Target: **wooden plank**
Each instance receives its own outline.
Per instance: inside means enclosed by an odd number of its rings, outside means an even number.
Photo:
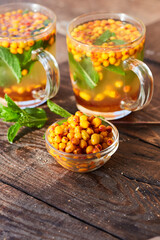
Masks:
[[[124,125],[116,123],[117,128],[119,129],[120,134],[121,136],[121,133],[125,134],[126,136],[130,136],[130,134],[133,138],[133,136],[145,142],[147,142],[154,145],[158,147],[160,147],[160,127],[159,125],[155,125],[151,124],[152,125],[143,124],[139,124],[137,125],[133,124],[132,127],[129,123]]]
[[[160,63],[160,46],[159,42],[160,36],[159,31],[160,21],[158,21],[154,23],[149,25],[150,26],[147,26],[146,43],[146,45],[145,58],[155,62]]]
[[[0,239],[23,239],[28,240],[32,239],[37,240],[43,239],[47,240],[54,239],[73,239],[77,240],[88,239],[108,239],[113,240],[118,239],[102,231],[84,223],[42,202],[17,190],[12,187],[2,183],[0,183],[0,200],[2,203],[0,210]]]
[[[37,130],[29,133],[15,143],[11,145],[4,140],[5,124],[3,124],[3,130],[1,126],[0,155],[0,177],[2,181],[15,186],[17,188],[75,217],[91,224],[122,239],[138,239],[145,240],[150,237],[160,234],[160,176],[159,171],[160,167],[159,156],[159,149],[134,138],[121,134],[120,146],[118,151],[106,165],[100,169],[92,173],[86,174],[78,174],[70,172],[59,166],[47,152],[44,146],[44,141]]]

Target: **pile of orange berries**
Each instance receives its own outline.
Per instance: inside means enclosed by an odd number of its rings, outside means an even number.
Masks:
[[[136,54],[142,50],[144,46],[145,38],[138,40],[141,35],[138,29],[134,25],[124,22],[112,19],[90,21],[86,23],[80,25],[74,28],[71,33],[72,39],[68,37],[67,38],[68,51],[73,54],[74,58],[77,62],[81,61],[85,56],[90,57],[97,72],[101,72],[103,66],[106,67],[112,65],[118,66],[122,63],[120,62],[125,60],[131,56],[136,58]],[[107,30],[115,34],[115,36],[111,36],[108,42],[105,42],[97,48],[98,47],[94,45],[94,41],[102,35]],[[115,45],[115,40],[123,40],[126,44],[131,43],[130,45],[125,47],[121,46]],[[74,40],[88,45],[88,47],[85,45],[80,45],[76,42]]]
[[[56,123],[49,127],[49,131],[48,140],[53,147],[59,150],[67,153],[80,154],[88,154],[100,152],[101,150],[105,149],[111,145],[114,141],[113,137],[112,128],[111,126],[106,126],[102,124],[102,120],[100,118],[93,116],[87,116],[82,113],[83,112],[77,111],[75,114],[68,118],[66,122],[64,122],[61,126]]]

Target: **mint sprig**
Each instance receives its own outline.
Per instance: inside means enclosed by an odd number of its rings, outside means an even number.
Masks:
[[[125,71],[119,66],[110,65],[107,67],[105,68],[110,71],[120,75],[125,76]]]
[[[110,31],[111,30],[107,30],[99,36],[93,43],[93,45],[101,45],[106,42],[111,38],[109,37],[116,36],[116,34],[115,33]]]
[[[3,61],[6,63],[13,73],[16,78],[18,83],[20,83],[21,77],[22,79],[21,71],[21,67],[20,62],[17,56],[13,54],[9,51],[9,49],[2,47],[0,47],[0,57],[2,60]]]
[[[11,126],[8,130],[8,135],[7,133],[8,141],[11,143],[13,143],[13,141],[19,129],[23,126],[29,127],[32,128],[32,127],[41,128],[43,127],[47,119],[46,113],[43,109],[39,108],[30,108],[20,109],[11,98],[7,95],[5,95],[5,99],[7,103],[7,107],[6,107],[1,104],[0,105],[0,118],[4,120],[2,121],[9,122],[15,122],[15,124]]]
[[[56,114],[61,116],[62,117],[67,118],[71,116],[71,113],[70,113],[66,110],[50,100],[47,100],[47,104],[50,110]]]
[[[86,57],[80,62],[77,62],[74,58],[73,54],[69,52],[68,54],[69,56],[69,60],[70,66],[74,74],[76,74],[81,81],[84,81],[89,88],[95,88],[97,85],[99,81],[99,77],[98,73],[94,68],[94,67],[90,58]]]

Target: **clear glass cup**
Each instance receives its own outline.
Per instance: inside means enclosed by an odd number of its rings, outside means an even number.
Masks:
[[[105,121],[106,125],[112,127],[113,137],[114,142],[108,147],[100,152],[88,154],[78,154],[68,153],[58,150],[51,145],[48,139],[49,133],[49,127],[47,130],[45,135],[46,147],[48,151],[54,158],[59,164],[65,168],[74,172],[84,173],[93,171],[99,168],[105,164],[117,150],[119,145],[119,133],[117,129],[113,124],[108,121]],[[58,123],[59,121],[55,122]]]
[[[116,119],[124,117],[133,111],[140,110],[149,104],[152,98],[153,92],[153,77],[151,72],[147,65],[143,61],[144,46],[146,29],[143,23],[139,19],[131,17],[122,13],[118,14],[110,13],[92,13],[88,14],[82,15],[74,19],[69,23],[67,31],[67,43],[69,59],[70,72],[70,76],[75,96],[78,109],[89,115],[99,115],[103,116],[107,119]],[[93,44],[93,42],[85,43],[81,40],[81,36],[75,39],[73,31],[77,26],[82,30],[86,23],[95,21],[93,27],[96,32],[97,30],[99,20],[104,20],[103,23],[107,30],[108,21],[105,26],[105,21],[109,19],[110,23],[116,20],[137,28],[139,35],[138,37],[134,39],[124,43],[120,40],[119,44],[107,46],[103,45]],[[130,32],[130,36],[132,37],[132,32]]]
[[[59,88],[60,75],[57,62],[55,58],[56,52],[56,16],[51,10],[38,4],[26,3],[16,3],[1,5],[0,11],[1,19],[0,46],[0,102],[5,104],[4,95],[7,94],[22,108],[29,107],[35,107],[45,102],[46,100],[55,96]],[[32,34],[27,34],[24,24],[18,25],[22,16],[21,15],[25,16],[25,22],[28,18],[28,25],[32,16],[35,17],[33,28]],[[5,21],[9,21],[14,22],[15,28],[9,30],[13,32],[12,36],[8,35],[6,37],[6,30]],[[43,14],[43,21],[42,20],[40,14]],[[16,35],[17,27],[19,32]],[[42,22],[44,23],[41,28]],[[10,15],[12,12],[12,18]],[[21,32],[22,35],[18,34]],[[5,18],[3,17],[5,13]]]

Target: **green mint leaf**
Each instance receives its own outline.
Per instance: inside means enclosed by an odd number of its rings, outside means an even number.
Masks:
[[[29,62],[33,60],[31,60],[31,56],[32,50],[33,50],[43,47],[43,42],[44,41],[40,40],[38,41],[31,47],[30,48],[28,51],[24,51],[23,56],[24,57],[21,64],[24,69],[25,67],[25,65]]]
[[[20,62],[18,58],[18,57],[10,52],[9,49],[5,48],[1,46],[0,49],[0,58],[6,63],[13,73],[16,78],[18,83],[20,83],[21,77],[22,79],[21,70]]]
[[[5,99],[7,103],[8,107],[9,108],[14,112],[21,113],[23,110],[20,109],[10,97],[6,94],[5,95]]]
[[[63,123],[67,121],[67,119],[63,119],[57,122],[58,125],[62,125]]]
[[[74,58],[72,53],[69,52],[68,54],[69,56],[69,60],[70,66],[74,74],[76,74],[81,81],[84,81],[88,87],[92,88],[96,87],[99,81],[99,76],[97,71],[95,70],[93,65],[91,59],[87,57],[82,60],[81,62],[77,62]]]
[[[22,15],[28,13],[30,11],[27,9],[25,9],[22,14]]]
[[[23,111],[23,113],[19,119],[18,121],[21,125],[25,126],[30,127],[42,128],[46,122],[47,120],[47,118],[45,110],[44,110],[40,108],[25,108]]]
[[[49,19],[47,19],[42,23],[46,26],[48,26],[48,24],[52,21]]]
[[[120,75],[125,76],[125,71],[119,66],[109,65],[109,66],[105,68],[109,71],[115,72],[115,73]]]
[[[12,143],[13,143],[13,141],[18,131],[21,127],[21,126],[18,122],[16,123],[9,128],[8,131],[7,135],[8,139],[9,142]]]
[[[64,117],[67,118],[71,116],[72,114],[67,111],[63,108],[56,104],[50,100],[47,100],[47,104],[50,110],[56,114],[62,116],[60,117]]]
[[[34,36],[38,34],[40,33],[35,34],[34,33],[38,31],[38,32],[46,27],[42,27],[37,29],[36,29],[31,32],[32,37],[34,35]]]
[[[122,45],[128,43],[126,41],[118,39],[114,39],[110,41],[112,42],[116,45]]]
[[[19,114],[18,114],[7,107],[6,107],[1,104],[0,105],[0,118],[4,120],[2,121],[9,122],[16,122],[19,118]]]
[[[115,33],[110,31],[111,30],[107,30],[99,36],[93,43],[93,45],[101,45],[107,41],[108,41],[110,37],[115,36],[116,36]]]

